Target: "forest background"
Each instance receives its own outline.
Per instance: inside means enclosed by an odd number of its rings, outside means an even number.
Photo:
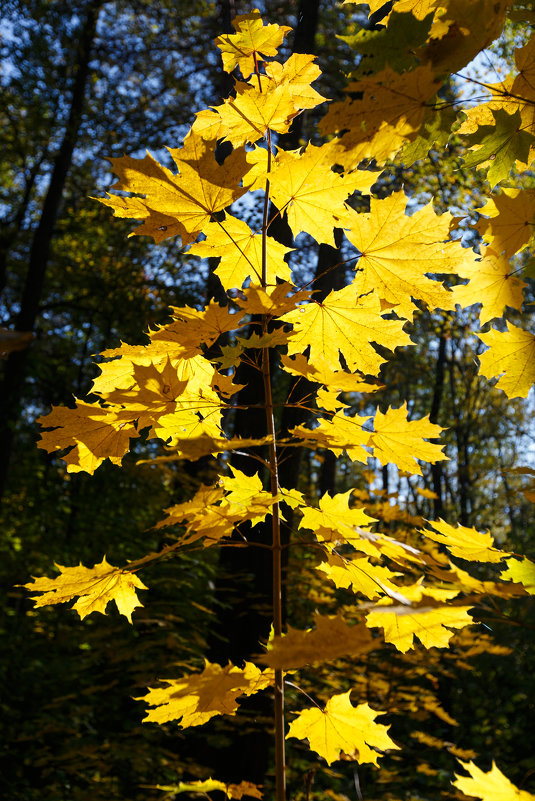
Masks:
[[[128,238],[131,224],[110,220],[108,210],[88,198],[114,183],[106,157],[143,154],[146,147],[163,159],[165,146],[181,142],[194,112],[227,96],[231,85],[211,41],[229,27],[233,14],[251,11],[249,4],[190,2],[30,2],[7,2],[2,19],[0,310],[4,358],[0,405],[1,577],[6,600],[2,613],[2,790],[9,799],[155,799],[163,795],[149,786],[209,776],[227,757],[236,737],[223,722],[188,739],[174,727],[140,726],[140,705],[132,699],[169,670],[199,668],[206,652],[222,662],[244,649],[244,608],[254,602],[254,570],[245,566],[241,578],[215,555],[192,553],[149,570],[151,606],[137,613],[134,627],[125,626],[118,615],[79,620],[65,607],[37,610],[18,585],[49,571],[50,565],[94,564],[105,553],[113,565],[165,544],[165,534],[153,528],[163,509],[186,499],[214,470],[210,459],[135,467],[135,452],[120,470],[107,463],[93,476],[66,473],[63,461],[38,449],[36,419],[53,405],[72,405],[72,395],[85,396],[97,371],[92,356],[122,341],[139,342],[140,332],[168,320],[168,306],[199,306],[222,294],[208,261],[185,255],[172,238],[157,247],[145,238]],[[373,462],[365,466],[303,452],[300,465],[301,485],[333,494],[356,484],[379,511],[395,501],[406,520],[444,519],[490,531],[502,547],[533,557],[533,507],[524,494],[525,478],[511,469],[532,462],[532,402],[507,399],[476,372],[481,342],[472,336],[470,311],[422,314],[414,331],[417,347],[390,360],[383,402],[396,405],[410,395],[413,414],[449,427],[443,438],[450,461],[424,467],[422,476],[410,476]],[[334,797],[402,798],[457,797],[450,783],[458,756],[488,767],[493,759],[516,784],[527,787],[535,766],[531,744],[533,689],[532,607],[501,601],[486,613],[494,644],[465,660],[466,643],[443,654],[432,648],[423,658],[381,653],[356,670],[354,682],[367,683],[371,699],[388,675],[394,719],[391,735],[404,740],[403,756],[394,755],[386,769],[361,768],[358,773],[322,768],[297,749],[290,778],[296,798],[308,798],[314,785]],[[373,46],[358,41],[358,30],[379,30],[388,7],[368,18],[366,6],[313,1],[257,4],[267,20],[294,27],[286,52],[318,53],[323,74],[318,86],[331,100],[341,98],[347,73],[377,56]],[[403,184],[416,209],[433,198],[436,209],[458,213],[483,203],[485,175],[463,166],[460,146],[431,153],[434,169],[391,165],[380,179],[383,198]],[[512,67],[514,49],[529,39],[529,12],[519,15],[470,73],[478,80],[497,80]],[[287,599],[295,621],[325,601],[305,562],[294,565]],[[267,745],[262,735],[256,742],[251,723],[267,711],[245,707],[239,722],[242,766]],[[314,272],[318,258],[333,266],[341,254],[309,239],[299,248],[303,281]],[[277,144],[291,150],[310,137],[316,120],[311,111]],[[345,666],[321,671],[314,681],[341,689]],[[30,333],[15,358],[7,359],[14,329]],[[451,99],[473,90],[465,79],[450,85]],[[533,299],[529,254],[525,255],[526,301]]]

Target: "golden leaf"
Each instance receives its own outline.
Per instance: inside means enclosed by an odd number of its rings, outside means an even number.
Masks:
[[[358,298],[358,284],[354,282],[341,289],[331,291],[322,303],[312,301],[284,315],[281,319],[293,325],[293,335],[288,344],[288,355],[302,352],[310,347],[309,365],[329,363],[338,367],[341,355],[350,369],[376,376],[385,360],[372,346],[372,342],[392,350],[399,346],[412,344],[409,335],[402,330],[406,321],[386,319],[382,316],[379,299],[373,292]]]
[[[254,72],[256,63],[263,61],[263,56],[276,56],[278,47],[282,44],[284,37],[292,28],[273,24],[264,25],[259,10],[255,9],[250,14],[237,15],[232,21],[236,34],[224,34],[213,40],[221,52],[224,70],[230,73],[238,65],[245,79]]]
[[[484,801],[535,801],[535,795],[519,789],[499,770],[494,762],[490,771],[485,773],[472,762],[466,763],[459,761],[463,768],[469,773],[471,777],[456,776],[456,781],[451,783],[466,795],[475,797]]]
[[[456,271],[461,277],[470,279],[468,284],[455,286],[452,291],[454,301],[463,307],[467,307],[481,302],[480,321],[481,325],[492,319],[503,315],[506,307],[510,307],[521,311],[525,282],[514,275],[515,269],[504,255],[497,256],[492,250],[487,249],[483,255],[482,260],[471,265],[459,266]]]
[[[43,431],[37,445],[50,453],[72,447],[64,458],[68,472],[86,472],[92,474],[108,457],[113,464],[121,464],[122,458],[129,448],[130,439],[140,436],[134,425],[136,415],[119,407],[108,406],[104,408],[99,405],[79,401],[75,410],[65,407],[52,407],[50,414],[40,416],[36,421],[42,426],[51,430]]]
[[[227,139],[236,147],[249,143],[253,143],[264,136],[268,129],[281,133],[287,132],[293,118],[305,108],[312,108],[325,100],[309,85],[321,74],[318,67],[313,64],[314,56],[295,54],[282,66],[274,62],[266,65],[266,76],[253,76],[248,83],[235,82],[235,97],[225,100],[221,105],[214,107],[214,114],[219,116],[220,124],[215,137]],[[212,120],[208,132],[214,137],[214,124]]]
[[[110,159],[113,171],[119,176],[119,181],[111,187],[121,191],[145,195],[143,199],[111,196],[100,201],[113,208],[116,216],[143,219],[144,223],[133,233],[151,235],[157,242],[174,235],[180,235],[184,244],[194,241],[213,214],[224,209],[247,191],[239,185],[241,174],[235,170],[237,156],[220,166],[213,155],[215,142],[206,140],[191,130],[184,142],[184,148],[169,150],[179,170],[178,176],[161,165],[148,153],[143,159],[135,159],[128,156]],[[242,175],[247,167],[244,157]]]
[[[384,465],[390,463],[396,464],[401,470],[418,475],[422,474],[420,466],[416,463],[417,459],[431,463],[435,463],[440,460],[449,459],[441,452],[444,447],[424,440],[435,438],[444,430],[439,426],[429,422],[429,416],[410,421],[407,418],[407,406],[406,402],[398,409],[390,408],[384,413],[377,411],[374,420],[375,431],[370,437],[368,444],[373,447],[373,455]]]
[[[206,662],[202,673],[190,675],[178,680],[165,680],[167,687],[150,689],[144,697],[135,700],[144,700],[147,705],[153,708],[147,712],[144,722],[155,722],[161,724],[175,719],[181,728],[202,725],[216,715],[225,714],[234,715],[238,707],[237,697],[252,695],[272,685],[274,681],[274,672],[270,669],[262,671],[250,662],[246,662],[243,670],[231,664],[224,667]]]
[[[108,603],[114,600],[120,613],[132,623],[132,610],[141,605],[136,593],[136,589],[148,589],[135,574],[125,569],[113,567],[104,558],[101,563],[97,564],[92,568],[87,568],[82,565],[75,567],[64,567],[56,564],[61,573],[56,579],[36,578],[22,586],[33,592],[44,593],[34,600],[36,607],[52,604],[64,603],[78,597],[73,607],[82,619],[93,612],[105,614]]]
[[[398,606],[388,605],[388,601],[380,601],[373,610],[366,615],[366,623],[371,627],[383,628],[385,641],[392,643],[402,654],[415,646],[414,637],[418,638],[424,647],[446,647],[454,633],[451,629],[459,628],[475,623],[469,615],[470,607],[438,605],[431,600],[432,596],[425,594],[431,592],[431,588],[425,588],[419,592],[419,606]],[[411,600],[411,588],[403,587],[402,592]],[[444,592],[447,594],[457,594],[457,590]]]
[[[333,227],[342,226],[346,213],[345,200],[356,190],[366,193],[377,179],[377,174],[369,171],[356,170],[343,176],[331,170],[332,158],[332,147],[328,144],[318,147],[309,143],[304,151],[279,151],[274,161],[273,169],[269,176],[270,182],[270,196],[274,204],[281,212],[285,212],[294,237],[303,232],[309,233],[317,242],[334,245]]]
[[[289,670],[318,662],[330,661],[346,655],[366,653],[375,647],[369,631],[363,624],[349,626],[340,615],[334,616],[323,616],[317,613],[314,616],[315,628],[304,631],[289,627],[287,633],[281,637],[275,637],[270,642],[267,653],[259,660],[273,669]]]
[[[480,533],[476,529],[459,525],[455,527],[441,520],[429,522],[439,533],[425,529],[421,533],[428,538],[445,545],[448,549],[452,556],[471,561],[490,562],[499,562],[509,554],[493,547],[493,539],[490,533]]]
[[[501,580],[508,580],[520,583],[528,594],[535,595],[535,563],[525,557],[519,560],[511,558],[507,560],[507,569],[502,572],[500,576]]]
[[[226,291],[235,288],[241,288],[244,282],[249,279],[257,285],[262,283],[262,234],[253,232],[245,222],[227,214],[225,221],[210,223],[203,228],[207,239],[191,246],[188,253],[205,258],[218,258],[222,259],[215,271]],[[267,284],[275,286],[277,277],[288,282],[291,277],[291,270],[283,257],[292,250],[267,236]]]
[[[332,104],[319,126],[321,133],[328,134],[339,131],[348,131],[338,140],[337,157],[334,161],[338,161],[347,169],[351,169],[367,158],[373,158],[380,164],[395,154],[406,142],[415,137],[421,126],[429,100],[441,86],[433,70],[428,64],[400,75],[387,66],[383,71],[370,78],[349,84],[346,90],[360,98],[355,100],[347,100]]]
[[[503,189],[500,194],[491,196],[486,205],[477,211],[482,215],[486,215],[480,218],[476,226],[483,239],[489,243],[489,250],[510,257],[523,249],[532,237],[535,220],[535,190],[517,189]]]
[[[489,350],[479,355],[480,365],[480,373],[487,378],[499,377],[496,387],[504,391],[509,398],[526,397],[535,380],[535,336],[529,332],[509,323],[509,328],[502,332],[492,328],[489,332],[478,334],[483,343],[488,346]]]
[[[305,709],[291,724],[286,738],[308,739],[310,748],[324,758],[329,764],[341,758],[341,753],[361,763],[368,762],[377,765],[381,750],[399,749],[387,734],[388,726],[375,723],[375,718],[383,713],[372,710],[367,703],[355,707],[351,704],[348,692],[333,696],[327,703],[324,710],[317,708]]]
[[[403,191],[379,201],[372,198],[370,214],[353,214],[350,228],[345,234],[361,254],[356,268],[362,273],[356,278],[360,293],[366,293],[372,290],[383,300],[392,306],[399,315],[411,320],[415,309],[410,297],[423,301],[431,310],[437,308],[449,309],[454,307],[453,295],[438,281],[429,279],[426,274],[448,274],[456,271],[456,267],[474,263],[476,257],[473,251],[462,247],[459,242],[448,241],[451,218],[449,214],[436,215],[430,204],[408,217],[405,213],[407,202]]]

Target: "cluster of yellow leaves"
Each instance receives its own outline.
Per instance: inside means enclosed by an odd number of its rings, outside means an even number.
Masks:
[[[442,429],[425,416],[415,420],[406,403],[364,416],[353,415],[346,401],[349,394],[375,392],[386,352],[412,344],[406,328],[421,307],[446,310],[481,303],[480,324],[501,317],[507,307],[521,310],[524,284],[509,261],[529,243],[535,206],[534,192],[504,189],[493,192],[477,225],[485,244],[480,256],[449,237],[454,219],[427,206],[409,215],[403,191],[380,200],[370,195],[378,172],[362,168],[365,159],[379,166],[414,144],[416,151],[432,147],[433,120],[442,121],[439,92],[446,73],[463,65],[502,29],[506,2],[442,0],[398,0],[394,10],[421,20],[434,16],[428,39],[414,50],[416,61],[402,74],[385,65],[374,75],[349,81],[347,99],[332,105],[319,126],[329,141],[289,151],[271,148],[271,133],[286,134],[295,116],[326,101],[311,84],[321,75],[313,56],[295,53],[283,63],[273,60],[289,28],[264,24],[257,10],[234,19],[234,33],[217,38],[226,71],[241,70],[232,97],[198,114],[181,147],[169,149],[176,173],[147,155],[111,159],[118,192],[101,200],[119,216],[143,221],[134,233],[151,235],[156,242],[179,235],[190,257],[220,259],[215,271],[227,296],[228,306],[210,303],[204,309],[172,308],[172,322],[148,332],[149,343],[106,350],[91,391],[96,401],[78,401],[74,409],[58,408],[39,420],[46,429],[39,444],[49,452],[64,451],[68,470],[92,472],[107,458],[117,465],[140,432],[167,445],[164,458],[196,459],[204,455],[276,445],[272,437],[228,438],[224,420],[240,387],[230,371],[242,361],[259,365],[257,350],[282,347],[281,364],[284,372],[317,385],[309,398],[314,422],[293,428],[291,440],[280,444],[322,448],[364,463],[370,459],[421,476],[420,461],[433,464],[446,457],[438,440]],[[273,638],[261,659],[269,668],[206,665],[202,673],[165,681],[166,686],[150,689],[144,699],[150,709],[145,720],[160,723],[175,721],[182,727],[202,725],[218,714],[236,714],[238,699],[272,686],[275,672],[370,651],[387,641],[402,654],[417,646],[446,648],[455,632],[473,623],[468,595],[534,593],[535,565],[495,548],[491,535],[433,520],[421,533],[422,549],[373,529],[378,521],[346,493],[322,496],[316,508],[296,490],[264,489],[260,473],[250,476],[232,467],[214,486],[202,486],[191,499],[171,507],[157,527],[181,526],[182,532],[169,548],[227,543],[244,522],[262,522],[282,499],[297,514],[297,536],[319,556],[314,568],[336,588],[351,591],[362,604],[359,622],[351,625],[341,616],[316,615],[314,629],[293,629]],[[492,185],[531,158],[535,76],[535,48],[532,42],[517,52],[518,74],[489,89],[492,100],[468,113],[461,128],[473,166],[487,166]],[[247,193],[263,189],[296,237],[304,233],[325,245],[335,245],[334,228],[344,232],[356,271],[347,284],[318,301],[310,291],[293,286],[287,248],[268,235],[268,224],[255,231],[232,213],[231,205]],[[330,764],[341,758],[376,764],[381,753],[398,748],[366,702],[353,707],[349,690],[297,715],[286,736],[303,739]],[[113,568],[105,560],[92,568],[63,566],[57,579],[37,578],[25,586],[40,594],[36,606],[78,599],[74,606],[81,616],[104,610],[111,599],[129,620],[143,585],[131,569]],[[481,374],[495,378],[509,396],[526,396],[535,379],[535,336],[511,324],[508,330],[492,330],[479,336],[489,349],[481,358]],[[473,779],[458,779],[457,788],[492,801],[506,780],[494,771],[490,780],[469,766]],[[229,798],[259,797],[257,787],[228,786],[212,780],[175,786],[171,792],[223,790]],[[479,582],[449,559],[507,564],[499,582]],[[224,139],[234,147],[222,164],[215,157],[215,144]],[[369,212],[355,212],[354,193],[369,196]],[[452,722],[431,695],[421,702],[448,722]]]
[[[205,547],[215,544],[225,537],[230,537],[242,522],[249,521],[253,524],[263,521],[279,497],[263,490],[259,475],[248,476],[236,468],[230,467],[233,475],[221,477],[220,485],[215,487],[203,486],[199,489],[193,499],[166,509],[167,517],[159,523],[157,527],[170,526],[186,522],[186,531],[179,541],[184,546],[203,538]],[[251,441],[255,444],[259,441]]]

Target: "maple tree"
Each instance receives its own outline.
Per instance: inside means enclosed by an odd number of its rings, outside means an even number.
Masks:
[[[78,400],[75,408],[56,407],[42,418],[42,449],[62,453],[69,473],[92,473],[106,460],[120,466],[134,439],[158,440],[165,450],[153,462],[223,454],[218,482],[200,487],[191,499],[169,508],[158,528],[182,527],[165,547],[118,568],[103,560],[91,568],[58,566],[58,578],[35,578],[24,586],[38,594],[36,606],[72,601],[81,618],[114,602],[130,623],[145,585],[138,575],[149,564],[188,548],[251,547],[244,524],[271,521],[273,572],[273,632],[254,662],[222,666],[207,662],[202,673],[164,679],[166,687],[148,688],[146,722],[177,721],[182,728],[203,725],[217,715],[236,715],[240,698],[269,690],[274,695],[276,799],[285,800],[285,739],[304,740],[328,765],[341,759],[373,764],[401,747],[375,718],[391,711],[350,702],[351,688],[303,710],[285,728],[285,674],[305,665],[366,653],[388,642],[402,655],[415,648],[447,648],[458,631],[473,624],[479,598],[533,595],[535,566],[526,558],[496,547],[491,534],[433,519],[393,534],[356,489],[309,498],[296,487],[279,485],[280,450],[295,447],[326,451],[364,465],[370,457],[412,475],[421,475],[420,462],[435,464],[447,458],[439,441],[442,428],[425,416],[414,418],[406,402],[368,415],[350,414],[355,393],[371,397],[381,386],[381,367],[395,350],[413,344],[407,329],[423,308],[449,310],[481,303],[480,324],[502,319],[505,308],[522,309],[524,284],[509,261],[528,244],[533,202],[530,190],[497,186],[531,162],[534,42],[517,49],[517,74],[487,89],[491,100],[468,109],[454,133],[464,137],[466,166],[488,168],[489,197],[478,226],[484,245],[480,255],[450,236],[457,221],[448,213],[437,215],[430,204],[410,215],[402,190],[380,200],[372,190],[387,159],[425,154],[438,138],[448,139],[453,120],[444,114],[440,91],[448,75],[463,66],[502,31],[507,3],[493,4],[487,23],[472,34],[489,3],[476,0],[465,7],[399,0],[386,23],[386,33],[406,14],[423,37],[396,72],[387,62],[372,75],[350,77],[346,99],[329,106],[318,128],[326,141],[286,152],[275,147],[275,134],[286,134],[296,116],[327,101],[311,84],[321,75],[313,56],[295,53],[283,62],[276,59],[289,27],[264,23],[258,11],[234,18],[235,33],[216,38],[226,71],[240,70],[233,97],[198,113],[181,147],[169,149],[177,172],[158,163],[151,155],[110,159],[118,181],[103,202],[118,217],[142,221],[134,233],[151,235],[156,243],[178,235],[191,256],[220,258],[216,271],[228,303],[171,309],[172,323],[149,330],[147,345],[122,345],[103,352],[90,401]],[[352,592],[355,607],[333,616],[315,616],[314,628],[297,629],[283,626],[281,523],[292,518],[294,543],[311,552],[314,569],[336,588]],[[284,215],[295,239],[304,233],[320,244],[335,245],[334,229],[343,230],[355,269],[344,286],[317,300],[312,287],[294,285],[285,247],[269,235],[273,219]],[[535,380],[532,332],[505,323],[477,335],[489,349],[480,357],[480,371],[510,397],[525,397]],[[228,416],[240,402],[236,371],[242,363],[254,369],[263,388],[266,436],[231,437]],[[276,353],[282,373],[315,386],[307,398],[294,403],[309,415],[284,438],[278,434],[272,372]],[[514,789],[496,768],[487,776],[470,763],[471,779],[457,778],[457,789],[489,801],[508,791],[529,799],[530,794]],[[260,788],[249,783],[225,784],[216,779],[161,788],[169,793],[221,790],[231,798],[260,797]],[[495,581],[484,581],[467,573],[455,560],[495,564],[503,571]],[[228,211],[233,202],[242,209],[247,193],[263,212],[257,229]],[[261,467],[249,475],[228,462],[232,451],[244,453]],[[222,163],[216,158],[216,145],[223,139],[234,148]],[[356,207],[364,196],[369,210]]]

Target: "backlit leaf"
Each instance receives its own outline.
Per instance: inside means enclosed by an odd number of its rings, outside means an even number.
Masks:
[[[327,703],[324,710],[317,708],[306,709],[291,723],[287,736],[302,739],[308,739],[310,748],[324,758],[329,764],[341,758],[342,754],[354,759],[360,763],[371,763],[376,765],[381,751],[399,748],[387,735],[388,727],[375,722],[375,718],[382,713],[373,711],[366,702],[355,707],[351,704],[348,692],[333,696]]]
[[[480,364],[480,373],[487,378],[499,377],[496,387],[503,390],[509,398],[526,397],[535,380],[535,336],[509,322],[508,329],[502,332],[493,328],[487,333],[478,334],[479,338],[490,348],[479,356]]]
[[[317,613],[314,617],[315,628],[304,631],[289,627],[287,633],[281,637],[275,637],[270,642],[268,652],[260,659],[263,663],[275,669],[287,670],[318,662],[330,661],[345,655],[365,653],[373,649],[374,645],[369,630],[362,624],[349,626],[340,615],[334,616],[323,616]]]
[[[272,685],[274,678],[273,670],[268,669],[262,671],[250,662],[246,662],[243,670],[231,664],[224,667],[206,662],[203,672],[175,680],[165,680],[166,687],[150,689],[144,697],[136,700],[143,700],[150,707],[143,721],[162,724],[171,721],[176,721],[181,728],[202,725],[215,716],[222,714],[234,715],[238,707],[237,697],[254,694]]]
[[[399,409],[390,408],[384,413],[378,410],[374,419],[375,432],[371,436],[368,444],[372,446],[374,455],[382,464],[395,463],[401,470],[421,476],[421,469],[416,460],[432,463],[449,458],[442,453],[442,446],[425,440],[438,437],[443,430],[440,426],[430,423],[428,416],[417,420],[407,420],[407,406],[405,402]]]
[[[250,13],[238,15],[232,21],[236,34],[223,34],[215,39],[216,46],[221,50],[224,70],[231,73],[238,64],[245,79],[255,70],[255,62],[263,62],[263,56],[274,57],[277,53],[278,47],[282,44],[284,37],[292,28],[285,26],[280,26],[276,24],[264,24],[259,11],[256,9]]]
[[[470,777],[456,775],[456,781],[451,783],[465,794],[486,801],[534,801],[535,795],[519,789],[500,771],[494,762],[490,771],[486,773],[480,769],[472,762],[468,763],[460,762],[463,768],[469,773]]]
[[[132,613],[135,608],[141,606],[135,590],[147,588],[135,574],[125,569],[113,567],[104,559],[92,568],[87,568],[82,565],[75,567],[64,567],[57,564],[60,574],[56,579],[36,578],[24,585],[29,591],[43,593],[39,597],[33,599],[36,607],[67,602],[75,598],[79,598],[73,606],[82,619],[93,612],[105,614],[106,608],[110,601],[114,601],[120,613],[132,622]]]

